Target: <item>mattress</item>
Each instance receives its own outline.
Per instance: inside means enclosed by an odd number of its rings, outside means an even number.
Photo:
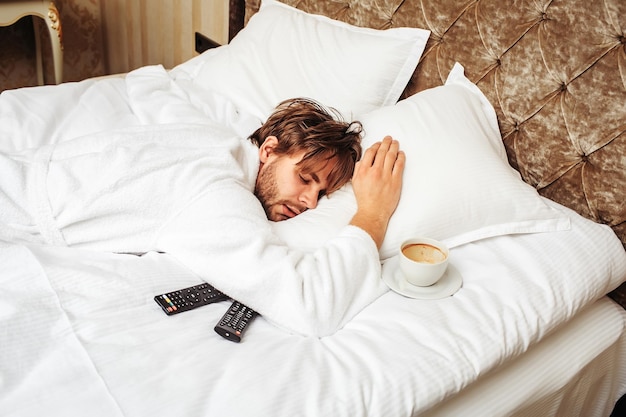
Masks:
[[[483,376],[461,392],[420,415],[425,417],[448,416],[541,416],[546,417],[569,416],[608,416],[613,408],[614,400],[626,391],[626,370],[621,359],[626,353],[626,311],[606,296],[587,308],[518,358],[510,361],[500,368]]]

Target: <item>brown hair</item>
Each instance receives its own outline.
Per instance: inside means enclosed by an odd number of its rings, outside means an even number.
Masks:
[[[325,107],[312,99],[304,98],[295,98],[281,102],[263,125],[248,138],[255,144],[260,147],[268,136],[274,136],[278,138],[278,146],[273,150],[279,155],[292,155],[297,152],[305,151],[303,158],[298,164],[306,172],[312,172],[322,164],[336,157],[337,163],[329,173],[327,194],[335,191],[350,180],[354,170],[355,164],[361,157],[361,140],[362,126],[360,122],[354,121],[349,123],[345,122],[339,112],[333,108]]]

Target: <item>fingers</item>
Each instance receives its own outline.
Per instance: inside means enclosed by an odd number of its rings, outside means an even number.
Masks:
[[[381,145],[381,142],[376,142],[366,150],[361,159],[360,163],[365,166],[372,166],[377,155],[377,153]]]
[[[389,136],[386,136],[378,145],[375,150],[375,158],[371,166],[381,169],[382,172],[391,173],[397,168],[398,158],[402,153],[402,168],[404,165],[404,153],[399,150],[399,145],[398,141],[394,140]]]
[[[365,152],[361,160],[357,162],[353,175],[353,181],[358,177],[372,176],[379,179],[377,181],[386,181],[391,180],[395,182],[402,180],[402,174],[404,169],[406,157],[404,152],[399,150],[399,141],[393,140],[390,136],[386,136],[383,140],[372,145]]]
[[[406,160],[406,154],[402,151],[397,152],[397,157],[394,163],[392,174],[395,177],[401,177],[405,166]]]
[[[386,172],[392,172],[396,164],[399,153],[399,145],[398,141],[392,139],[391,137],[387,136],[383,141],[378,151],[380,157],[379,159],[383,169]]]
[[[389,166],[390,162],[392,164],[390,170],[398,155],[399,147],[398,142],[392,139],[391,136],[386,136],[381,142],[376,142],[366,150],[360,162],[366,166],[373,166],[375,163],[382,167]]]

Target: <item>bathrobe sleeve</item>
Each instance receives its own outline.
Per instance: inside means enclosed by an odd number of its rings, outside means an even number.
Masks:
[[[218,289],[255,310],[271,322],[294,333],[312,336],[324,336],[336,332],[361,310],[387,290],[381,279],[381,268],[377,247],[369,235],[360,228],[348,226],[335,238],[313,253],[290,249],[275,236],[258,200],[250,191],[234,182],[227,181],[213,186],[159,230],[156,246],[161,250],[166,251]]]

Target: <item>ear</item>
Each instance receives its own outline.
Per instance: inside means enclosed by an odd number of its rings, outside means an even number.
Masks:
[[[278,144],[278,138],[275,136],[268,136],[262,144],[259,150],[259,154],[260,162],[263,163],[267,162],[267,161],[274,152],[275,149]]]

